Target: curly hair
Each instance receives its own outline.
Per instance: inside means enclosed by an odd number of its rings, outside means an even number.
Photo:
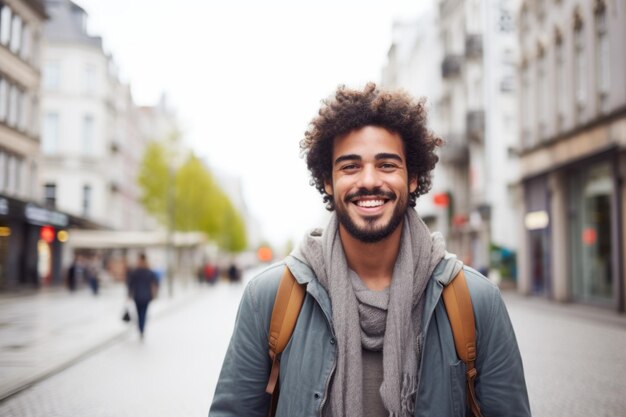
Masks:
[[[437,162],[436,148],[441,146],[444,141],[427,129],[427,115],[425,99],[414,100],[405,91],[386,91],[378,89],[374,83],[368,83],[362,91],[351,89],[340,85],[334,95],[323,101],[318,115],[311,122],[305,136],[300,142],[301,156],[306,157],[307,166],[311,174],[311,183],[322,195],[328,211],[334,210],[334,199],[324,191],[324,182],[332,182],[332,156],[334,139],[366,126],[375,126],[384,128],[400,136],[403,142],[409,178],[418,178],[418,188],[409,195],[409,206],[414,207],[419,196],[428,192],[431,187],[431,173]]]

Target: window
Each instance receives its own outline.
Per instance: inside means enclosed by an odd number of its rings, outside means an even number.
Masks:
[[[499,24],[499,28],[500,32],[507,33],[511,33],[515,30],[514,23],[511,11],[503,5],[501,5],[500,9]]]
[[[87,217],[90,215],[91,207],[92,190],[90,185],[84,185],[83,188],[83,216]]]
[[[92,65],[87,65],[84,70],[84,89],[87,94],[94,94],[96,90],[96,77],[97,73],[96,71],[96,67]]]
[[[9,90],[8,111],[7,124],[12,127],[16,127],[15,126],[17,122],[18,112],[18,100],[19,92],[18,88],[14,85],[9,85]]]
[[[55,183],[46,183],[44,186],[44,199],[46,207],[51,208],[55,208],[56,206],[56,192],[57,192]]]
[[[58,151],[59,141],[59,117],[58,113],[50,112],[45,115],[44,122],[42,138],[42,149],[45,154],[53,154]]]
[[[596,54],[595,58],[596,74],[596,87],[599,101],[600,111],[606,111],[607,100],[610,86],[610,50],[609,39],[607,31],[606,12],[605,7],[600,7],[596,9],[595,19],[596,33]]]
[[[9,87],[8,82],[5,78],[0,75],[0,122],[4,122],[7,118],[8,114],[8,105]]]
[[[534,125],[534,98],[533,89],[530,77],[530,67],[528,64],[523,70],[522,76],[523,104],[523,145],[526,147],[530,147],[534,145],[533,135]]]
[[[85,115],[83,118],[82,135],[82,140],[83,152],[85,155],[89,155],[93,154],[94,150],[94,121],[93,116],[89,115]]]
[[[8,194],[14,194],[16,190],[17,161],[15,156],[9,155],[7,165],[8,170],[7,175],[6,190]]]
[[[577,106],[577,110],[581,111],[584,107],[586,99],[586,91],[585,84],[587,72],[587,68],[584,45],[584,27],[577,13],[575,28],[574,41],[574,48],[575,64],[574,62],[575,80],[574,86],[575,94],[575,101]]]
[[[0,192],[4,191],[6,187],[8,182],[7,163],[7,155],[4,151],[3,153],[0,149]]]
[[[23,159],[16,157],[13,159],[15,160],[14,165],[15,163],[14,172],[14,182],[13,180],[14,194],[17,195],[21,195],[23,191],[22,189],[23,173]]]
[[[12,13],[11,9],[7,6],[3,5],[0,11],[0,43],[8,47],[11,36],[11,29]]]
[[[22,40],[22,20],[20,16],[14,13],[12,21],[12,26],[10,44],[10,50],[14,53],[18,53],[20,49]]]
[[[24,23],[22,31],[22,47],[20,52],[20,56],[26,61],[30,61],[30,58],[32,46],[32,35],[30,27]]]
[[[36,138],[39,134],[40,117],[39,114],[39,102],[36,94],[31,94],[31,99],[30,110],[31,108],[30,117],[30,121],[28,127],[27,133]]]
[[[538,129],[538,134],[540,139],[545,137],[546,131],[548,102],[547,104],[548,96],[547,94],[548,90],[547,75],[546,60],[546,55],[542,46],[540,44],[537,65],[537,107]]]
[[[27,125],[28,117],[30,114],[30,109],[31,99],[29,94],[25,92],[21,92],[20,97],[19,104],[18,102],[19,107],[18,109],[19,113],[18,118],[18,129],[25,133]]]
[[[556,118],[557,131],[562,128],[566,110],[567,96],[567,85],[566,70],[567,68],[565,62],[563,40],[560,31],[556,31],[555,60],[555,71],[556,81],[554,84],[555,88],[556,108]]]
[[[44,68],[43,75],[43,84],[45,89],[52,90],[57,90],[60,86],[60,66],[58,62],[51,62],[46,63]]]

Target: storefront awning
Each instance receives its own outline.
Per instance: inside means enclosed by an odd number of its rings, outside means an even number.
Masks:
[[[114,231],[70,229],[67,245],[75,249],[104,249],[141,248],[165,246],[168,244],[168,234],[164,231]],[[204,234],[197,232],[188,232],[184,233],[178,232],[172,234],[171,239],[172,244],[177,247],[187,247],[205,244],[207,239]]]

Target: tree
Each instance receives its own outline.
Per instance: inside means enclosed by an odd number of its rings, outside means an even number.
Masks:
[[[147,211],[152,214],[163,224],[168,224],[169,215],[173,214],[172,227],[179,232],[200,231],[216,242],[222,249],[233,252],[243,251],[247,246],[245,222],[203,163],[191,152],[183,164],[175,170],[171,168],[173,162],[168,160],[167,155],[171,155],[168,144],[153,142],[146,149],[139,177],[139,183],[142,190],[142,201]],[[171,203],[174,213],[167,212]],[[172,196],[168,196],[168,192],[173,192]],[[167,201],[170,197],[174,201]]]
[[[141,201],[146,210],[155,217],[160,223],[167,224],[168,194],[168,184],[170,180],[169,164],[167,158],[167,153],[164,145],[157,142],[150,142],[146,148],[142,161],[138,178],[138,182],[142,192]]]

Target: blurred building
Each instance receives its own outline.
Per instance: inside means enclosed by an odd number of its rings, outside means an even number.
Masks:
[[[66,214],[45,208],[38,204],[41,195],[38,183],[40,164],[39,105],[41,37],[42,26],[46,16],[42,2],[34,0],[2,0],[0,4],[0,288],[8,288],[27,283],[35,285],[51,280],[57,262],[52,261],[58,256],[60,243],[56,237],[57,229],[67,227],[70,219]]]
[[[43,164],[41,182],[48,207],[56,207],[89,220],[105,228],[122,229],[140,229],[144,215],[135,181],[143,148],[143,140],[137,125],[137,116],[128,85],[121,83],[112,58],[103,51],[101,38],[89,35],[86,30],[87,14],[82,8],[68,0],[48,0],[46,4],[50,18],[44,29],[42,118],[42,142]]]
[[[439,133],[447,143],[441,151],[441,161],[447,172],[450,201],[450,216],[449,247],[467,263],[477,268],[498,271],[513,277],[516,271],[506,267],[505,255],[511,256],[517,249],[517,231],[511,227],[516,218],[516,197],[513,186],[518,176],[516,156],[511,152],[517,141],[517,102],[514,90],[517,45],[513,22],[516,0],[483,1],[479,0],[441,0],[439,4],[440,33],[444,55],[441,62],[442,94],[438,97],[439,115],[442,125]]]
[[[619,311],[624,311],[625,286],[624,267],[625,204],[626,146],[626,5],[621,1],[590,0],[586,1],[564,0],[553,2],[525,0],[521,6],[518,19],[521,62],[519,73],[521,113],[520,160],[524,218],[522,233],[523,251],[519,260],[520,286],[524,292],[541,295],[558,300],[603,305]]]
[[[393,31],[393,42],[388,52],[388,61],[382,72],[381,84],[384,88],[399,89],[405,90],[414,97],[425,98],[428,111],[428,127],[437,134],[441,134],[444,123],[440,118],[437,100],[442,94],[442,78],[439,64],[443,57],[441,41],[438,28],[439,18],[434,6],[434,2],[430,1],[430,6],[418,19],[404,22],[394,22]],[[421,196],[418,200],[416,208],[422,218],[431,230],[440,232],[447,236],[450,228],[449,215],[449,186],[446,176],[447,172],[444,165],[440,163],[434,168],[432,188],[428,195]]]
[[[513,151],[517,138],[517,102],[514,89],[517,42],[513,24],[517,0],[439,0],[431,2],[431,8],[417,22],[397,24],[394,30],[394,42],[389,53],[389,62],[383,73],[383,85],[406,88],[413,96],[427,96],[429,105],[429,127],[446,142],[440,151],[440,161],[435,171],[432,191],[418,200],[418,210],[432,229],[442,231],[447,239],[449,249],[470,265],[480,269],[490,269],[513,278],[516,274],[514,258],[518,243],[517,232],[511,225],[516,223],[516,195],[514,185],[518,177],[517,158]]]

